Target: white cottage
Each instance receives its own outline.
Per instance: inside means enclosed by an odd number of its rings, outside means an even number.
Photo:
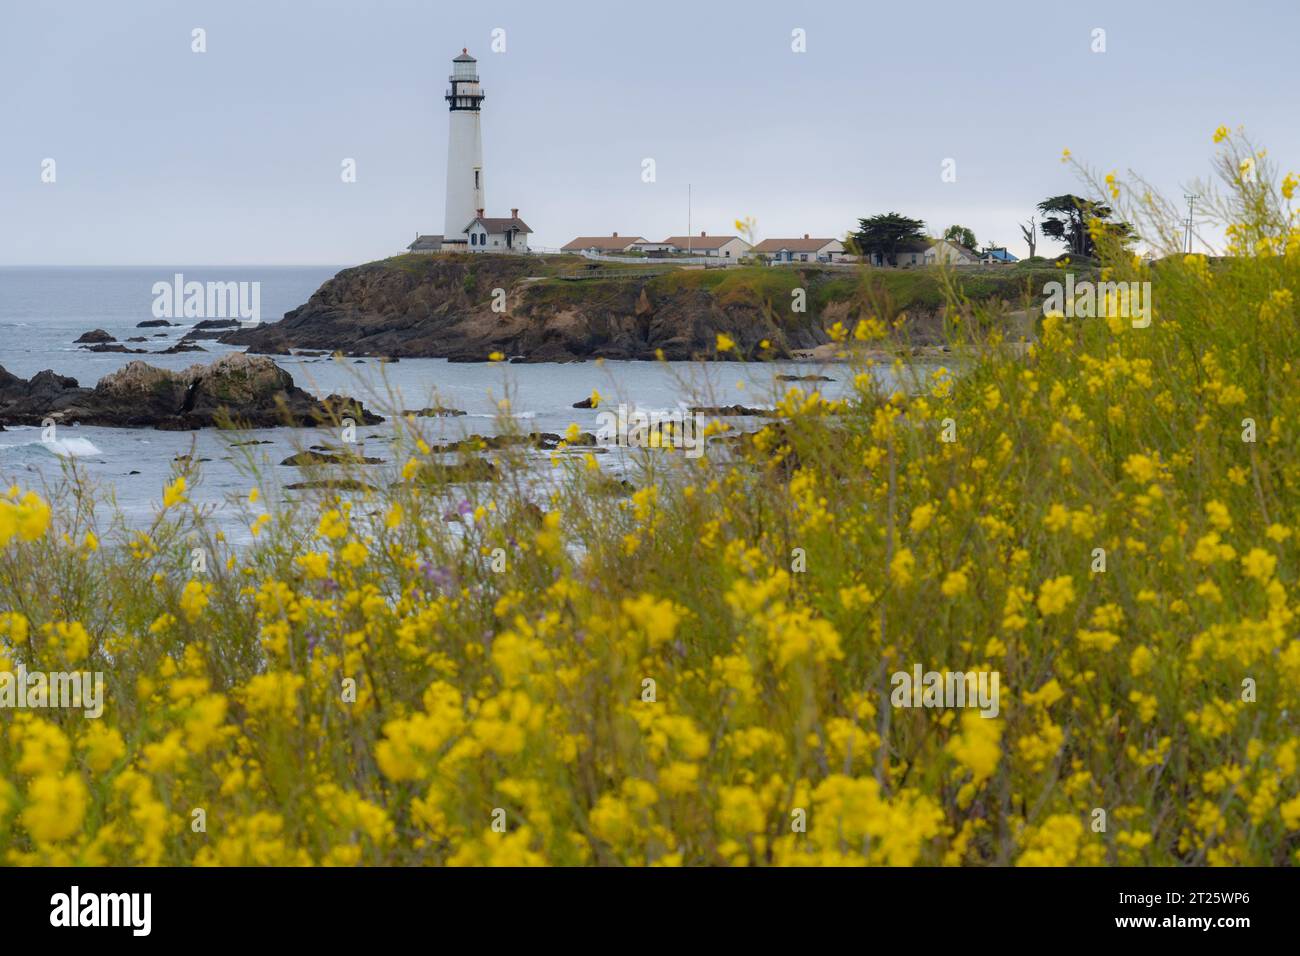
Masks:
[[[580,236],[561,247],[561,252],[578,252],[617,253],[634,251],[647,241],[641,236],[621,236],[615,232],[608,236]]]
[[[665,239],[661,245],[692,256],[702,256],[734,259],[738,259],[749,251],[751,247],[749,243],[735,236],[710,236],[702,231],[699,236],[671,236]]]
[[[463,230],[467,238],[469,252],[503,253],[528,253],[527,237],[533,231],[518,217],[518,208],[513,208],[509,218],[496,218],[484,217],[484,209],[477,210],[477,215]]]
[[[839,262],[844,256],[844,247],[841,241],[833,238],[817,238],[804,234],[802,238],[782,239],[765,239],[753,247],[754,252],[773,262]]]
[[[443,243],[443,235],[417,235],[416,240],[407,247],[408,252],[422,254],[432,254],[441,251]]]
[[[938,239],[925,251],[925,264],[970,265],[977,265],[981,262],[979,254],[964,246],[946,239]]]

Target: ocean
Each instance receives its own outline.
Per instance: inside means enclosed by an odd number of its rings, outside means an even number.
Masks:
[[[500,401],[504,398],[520,430],[562,433],[571,422],[596,433],[598,411],[571,407],[598,389],[605,409],[621,404],[648,412],[677,410],[681,404],[770,406],[791,385],[774,380],[777,374],[825,374],[836,380],[812,385],[832,397],[852,386],[848,366],[805,363],[676,363],[593,361],[557,364],[450,363],[439,359],[365,360],[275,356],[299,386],[321,396],[334,393],[356,397],[387,419],[395,410],[440,405],[465,410],[465,417],[419,419],[429,442],[498,433]],[[47,368],[87,386],[132,360],[179,370],[237,350],[209,341],[201,342],[207,353],[144,355],[88,352],[73,343],[83,332],[101,328],[129,347],[161,350],[178,341],[198,319],[172,319],[179,327],[138,329],[137,323],[153,318],[153,286],[181,272],[187,281],[260,282],[262,322],[271,322],[302,303],[342,266],[244,267],[161,266],[157,267],[0,267],[0,367],[25,379]],[[77,426],[59,427],[55,441],[44,441],[38,427],[9,426],[0,435],[0,482],[53,493],[68,468],[73,468],[106,496],[112,495],[127,527],[145,527],[154,515],[179,456],[194,455],[201,461],[201,480],[190,491],[191,500],[212,510],[212,518],[233,542],[249,537],[233,501],[246,496],[254,481],[249,467],[287,482],[302,480],[301,470],[278,464],[287,456],[310,445],[338,442],[338,435],[315,429],[181,432]],[[390,460],[390,424],[357,427],[357,445],[365,454]],[[598,457],[603,467],[619,475],[634,467],[632,457],[619,447]],[[761,426],[764,418],[732,418],[728,422],[743,429]],[[548,453],[537,452],[539,465],[549,460]],[[145,343],[126,342],[143,334]]]

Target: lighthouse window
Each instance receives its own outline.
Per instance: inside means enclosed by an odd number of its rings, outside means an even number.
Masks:
[[[480,188],[480,170],[476,169],[474,173],[474,184],[476,189]]]

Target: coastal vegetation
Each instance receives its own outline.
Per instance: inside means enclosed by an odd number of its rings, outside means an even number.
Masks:
[[[891,329],[870,309],[826,329],[856,383],[851,397],[829,402],[808,382],[780,386],[776,420],[749,439],[715,433],[703,458],[647,447],[633,488],[610,483],[591,447],[561,446],[540,480],[519,449],[503,447],[492,469],[451,488],[420,476],[447,465],[414,416],[393,421],[392,474],[360,484],[285,498],[253,474],[242,508],[255,542],[233,549],[187,497],[202,473],[180,461],[149,528],[129,528],[71,466],[60,486],[10,489],[0,500],[0,671],[103,672],[103,716],[35,708],[7,711],[0,739],[0,859],[11,864],[1277,865],[1300,862],[1300,642],[1294,637],[1300,572],[1300,230],[1294,174],[1280,180],[1257,149],[1221,130],[1225,257],[1171,255],[1152,269],[1103,228],[1093,236],[1105,281],[1152,282],[1153,322],[1140,329],[1115,312],[1093,320],[1046,315],[1033,345],[1011,349],[993,305],[941,272],[951,370],[919,374],[909,389],[884,390],[869,366]],[[963,709],[894,707],[890,674],[916,669],[1000,674],[997,717]],[[1112,175],[1106,198],[1153,243],[1179,232],[1156,197]],[[738,273],[680,272],[653,281],[777,299],[783,286],[746,286]],[[761,282],[786,283],[796,273],[767,269]],[[383,269],[439,268],[403,261]]]

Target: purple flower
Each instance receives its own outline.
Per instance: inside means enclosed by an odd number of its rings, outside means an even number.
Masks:
[[[442,566],[435,566],[431,563],[426,561],[421,564],[421,570],[426,580],[435,587],[443,591],[448,592],[454,588],[456,580],[453,568]]]

